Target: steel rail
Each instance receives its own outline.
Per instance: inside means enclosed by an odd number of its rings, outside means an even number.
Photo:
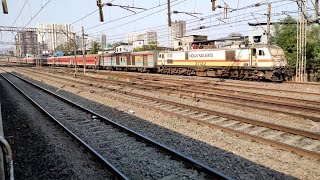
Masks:
[[[101,163],[107,167],[118,179],[124,179],[128,180],[130,178],[128,178],[123,174],[107,160],[104,158],[96,151],[80,138],[65,126],[61,123],[53,116],[46,110],[43,108],[29,96],[22,90],[11,81],[5,77],[4,78],[3,74],[0,74],[2,77],[3,78],[10,84],[25,97],[36,107],[41,110],[41,112],[47,116],[51,119],[62,129],[70,136],[74,139],[83,147],[93,156]]]
[[[179,89],[174,89],[175,92],[179,91],[179,94],[186,97],[190,97],[195,98],[198,100],[212,102],[216,102],[216,101],[224,103],[229,103],[237,105],[241,105],[243,107],[253,108],[261,110],[273,112],[280,113],[293,116],[295,117],[304,118],[311,120],[315,122],[320,122],[320,117],[318,117],[302,114],[273,109],[268,109],[254,105],[247,105],[239,102],[233,101],[232,102],[225,100],[214,98],[212,100],[212,96],[207,94],[201,93],[200,94],[206,95],[209,98],[202,97],[200,96],[192,97],[191,93],[197,93],[199,94],[199,92],[192,91]],[[149,85],[140,84],[138,85],[140,86],[134,85],[130,84],[132,83],[125,82],[113,81],[105,79],[94,77],[96,83],[97,82],[103,82],[107,81],[110,83],[118,85],[120,83],[125,83],[125,85],[139,89],[145,90],[156,91],[164,93],[172,93],[173,90],[172,87],[167,87],[157,88],[160,86],[155,85],[147,84]],[[90,79],[91,78],[85,76],[79,75],[79,77],[86,79]],[[21,70],[27,73],[34,73],[33,71],[31,72],[27,72],[30,70]],[[47,75],[49,74],[37,72],[37,75],[41,74],[43,75]],[[78,83],[79,82],[75,80],[71,80],[67,80],[70,81]],[[90,85],[92,85],[93,84],[89,83],[82,82],[82,83]],[[169,89],[170,90],[165,90],[165,89]],[[153,88],[150,87],[155,87]],[[319,111],[314,111],[317,112]]]
[[[125,131],[130,134],[135,136],[144,141],[168,154],[181,161],[188,166],[198,170],[198,171],[203,172],[209,175],[211,178],[216,179],[230,179],[232,178],[228,177],[221,173],[211,168],[184,155],[183,154],[155,141],[124,126],[100,114],[71,101],[57,94],[38,85],[32,82],[12,73],[8,72],[6,72],[33,86],[49,94],[54,96],[59,99],[73,106],[92,114],[105,121]]]
[[[215,97],[231,99],[234,100],[234,99],[239,100],[252,102],[257,103],[257,102],[260,103],[269,104],[281,107],[285,107],[286,108],[299,110],[306,111],[310,111],[316,113],[320,112],[320,107],[302,106],[301,106],[297,104],[287,103],[285,104],[277,101],[271,100],[264,100],[252,97],[239,96],[239,95],[226,94],[212,93],[213,92],[208,93],[206,92],[193,90],[183,89],[173,88],[175,87],[162,86],[151,84],[150,83],[146,86],[151,86],[157,88],[167,89],[173,91],[178,91],[188,93],[194,93],[211,97]],[[122,81],[118,81],[114,83],[125,83]],[[95,77],[95,79],[100,79],[96,77]],[[107,81],[111,82],[113,81],[108,80]],[[139,83],[140,84],[136,83],[139,85],[143,85]],[[102,79],[104,80],[106,81],[106,79]]]
[[[281,131],[289,133],[303,136],[315,139],[320,140],[320,134],[288,127],[275,124],[256,120],[248,118],[246,118],[234,115],[211,110],[197,107],[184,104],[176,102],[170,101],[165,100],[153,97],[143,95],[135,93],[119,90],[114,90],[112,91],[118,92],[122,94],[130,95],[135,97],[139,97],[145,99],[149,99],[155,101],[173,105],[175,106],[182,107],[187,109],[191,109],[196,111],[205,113],[209,114],[213,114],[218,116],[243,122],[265,127],[272,129]],[[111,88],[108,90],[112,90]]]
[[[149,83],[148,85],[140,84],[139,85],[144,87],[140,88],[136,86],[138,85],[131,85],[132,84],[126,82],[122,82],[122,83],[126,83],[127,86],[133,87],[141,89],[146,89],[150,90],[159,91],[166,89],[171,92],[176,91],[185,93],[184,96],[187,96],[192,97],[192,95],[187,95],[195,93],[204,95],[210,97],[217,96],[222,97],[226,97],[226,95],[221,95],[206,93],[198,91],[189,90],[177,88],[155,85]],[[320,122],[320,117],[316,117],[303,114],[293,113],[279,110],[262,108],[257,106],[249,105],[244,104],[236,102],[235,101],[231,102],[225,100],[217,99],[213,99],[202,97],[197,96],[196,98],[200,100],[213,102],[211,101],[217,101],[225,103],[230,103],[243,106],[246,107],[258,109],[268,111],[285,114],[290,115],[297,117],[306,118],[316,122]],[[305,110],[310,110],[307,106],[306,108],[296,105],[282,104],[275,102],[268,102],[267,100],[267,103],[273,103],[273,105],[281,106],[284,107],[300,109]],[[311,107],[312,112],[320,112],[320,108],[318,109],[313,109],[316,107]],[[252,100],[244,98],[236,97],[238,99],[247,101]],[[106,79],[102,79],[95,77],[95,80],[100,79],[101,81],[99,82],[105,81],[107,80]],[[116,83],[115,84],[119,83],[119,81],[116,82],[108,80],[106,81],[112,82]],[[82,78],[89,79],[89,78],[85,76],[81,76]],[[266,101],[260,101],[259,99],[260,103],[266,103]],[[161,88],[162,89],[157,89],[157,88]],[[153,88],[150,87],[155,87]]]
[[[289,84],[294,84],[307,85],[316,86],[320,86],[320,83],[316,82],[292,82],[286,81],[288,82],[283,82]]]
[[[214,114],[218,116],[224,117],[247,123],[253,124],[266,127],[273,129],[303,136],[315,139],[320,140],[320,134],[310,132],[297,129],[279,125],[256,120],[248,118],[246,118],[234,115],[211,110],[197,107],[179,103],[171,101],[169,101],[157,98],[134,93],[121,90],[117,90],[112,88],[104,87],[98,87],[104,89],[111,91],[117,92],[122,94],[131,95],[135,97],[140,97],[146,99],[150,99],[156,101],[174,105],[186,108],[195,110],[201,112],[207,113],[210,114]],[[80,82],[83,84],[85,84],[89,86],[93,85],[89,83]],[[77,81],[73,82],[79,83],[81,83]]]
[[[259,87],[237,83],[237,84],[222,82],[203,82],[199,83],[199,81],[195,80],[191,80],[186,78],[182,78],[181,76],[178,77],[183,79],[181,80],[172,79],[171,77],[155,77],[160,79],[159,80],[171,81],[180,82],[180,83],[183,81],[190,83],[205,84],[209,84],[215,86],[226,86],[231,87],[233,86],[243,88],[255,88],[255,90],[262,90],[280,92],[286,92],[298,94],[305,94],[316,95],[320,95],[320,93],[312,92],[308,92],[302,91],[304,92],[289,90],[285,90],[270,88]],[[304,83],[306,84],[315,85],[319,85],[320,87],[320,83]],[[149,80],[153,80],[154,77],[144,77],[146,81],[148,78]],[[118,74],[114,76],[128,76],[132,77],[132,75],[120,75]],[[136,76],[134,77],[138,79],[142,77],[140,76]],[[211,86],[201,86],[203,87],[212,88]],[[104,74],[107,74],[103,72],[101,72]],[[208,80],[204,80],[202,81],[206,81]],[[285,82],[288,83],[290,82]],[[292,83],[294,83],[293,81]],[[282,98],[281,96],[280,98]]]
[[[242,100],[251,102],[255,102],[269,104],[275,105],[280,107],[284,107],[292,109],[296,109],[303,110],[312,111],[316,113],[320,112],[320,107],[308,106],[302,106],[298,104],[287,103],[287,102],[282,103],[278,101],[272,100],[265,100],[254,97],[252,97],[242,96],[238,94],[236,95],[223,93],[215,92],[206,92],[198,90],[186,89],[180,89],[184,87],[179,88],[169,87],[168,86],[164,87],[158,85],[154,85],[148,84],[148,86],[152,86],[161,88],[165,88],[174,91],[178,91],[191,93],[195,93],[211,97],[217,97],[231,99]],[[299,101],[300,100],[296,99],[294,100],[298,100]],[[316,102],[316,103],[320,103],[320,102]]]
[[[212,128],[218,129],[231,134],[242,137],[262,143],[273,146],[280,149],[287,151],[292,152],[299,155],[320,160],[320,153],[304,149],[290,145],[276,141],[250,134],[226,127],[221,126],[204,121],[190,117],[179,114],[166,110],[142,103],[135,102],[135,101],[120,97],[112,95],[108,95],[108,97],[113,97],[118,100],[128,103],[132,103],[143,108],[148,107],[149,107],[158,112],[165,113],[179,118],[183,118],[191,122],[193,122],[199,124],[208,126]],[[103,95],[103,92],[95,92]],[[126,94],[128,93],[123,93]]]
[[[285,101],[289,101],[299,103],[311,104],[320,106],[320,102],[319,101],[315,101],[300,99],[286,97],[270,95],[255,93],[243,91],[236,90],[232,90],[216,88],[215,86],[205,86],[195,83],[192,85],[196,85],[196,88],[193,89],[207,91],[208,89],[208,93],[219,93],[220,90],[221,91],[223,91],[222,94],[228,94],[225,92],[231,93],[231,95],[235,93],[237,93],[237,96],[243,95],[241,96],[244,97],[250,96],[253,97],[260,97],[264,98],[282,100],[283,102]],[[154,80],[145,80],[143,81],[150,82],[154,82]],[[280,102],[278,101],[273,101],[276,102]],[[173,80],[171,81],[175,81],[177,80]],[[214,92],[215,91],[219,91],[218,92]],[[181,87],[183,88],[182,85]],[[158,80],[157,82],[159,82]],[[188,85],[190,85],[189,83]],[[245,96],[243,96],[244,94]],[[296,105],[298,105],[297,103]]]
[[[256,90],[268,91],[281,92],[287,93],[302,94],[307,94],[320,96],[320,93],[315,92],[297,91],[290,90],[278,89],[263,87],[258,87],[254,85],[250,84],[243,84],[231,82],[212,82],[205,80],[203,80],[208,82],[201,82],[194,80],[187,79],[183,78],[182,80],[178,80],[170,78],[165,77],[167,78],[160,77],[159,80],[171,81],[171,82],[173,81],[183,83],[181,82],[192,83],[194,86],[194,83],[212,85],[216,87],[220,87],[227,86],[225,87],[244,88],[252,88]],[[212,88],[212,86],[203,86],[203,85],[200,87]],[[154,80],[150,77],[146,77],[150,80]],[[320,82],[319,84],[315,84],[320,86]],[[180,76],[179,78],[181,78]]]
[[[288,97],[285,97],[270,95],[255,93],[248,92],[235,90],[230,90],[222,89],[214,87],[209,86],[197,85],[199,87],[204,88],[213,89],[217,91],[226,91],[232,93],[238,93],[237,96],[237,97],[241,97],[239,94],[248,94],[254,96],[267,98],[272,99],[279,99],[289,101],[293,101],[299,103],[312,104],[316,105],[320,105],[320,102],[318,101],[314,101],[301,99],[297,99]],[[198,83],[195,81],[191,80],[176,80],[169,78],[167,78],[163,80],[170,81],[174,81],[180,83],[182,83],[182,81],[188,81],[193,83],[202,84],[204,83]],[[139,79],[141,79],[148,82],[149,79],[149,81],[153,81],[156,79],[148,77],[141,78],[141,76],[137,76],[134,78]],[[122,75],[118,74],[114,75],[114,74],[110,76],[119,76],[132,78],[132,75]],[[314,95],[320,95],[320,93],[312,93],[306,92],[308,95],[308,93]],[[247,98],[248,99],[250,98],[255,99],[251,97],[242,96],[243,98]],[[103,74],[105,74],[109,76],[109,74],[104,72],[100,73]],[[271,101],[276,103],[280,101]],[[298,106],[300,105],[298,104],[292,104]],[[320,108],[318,108],[317,111],[320,111]],[[218,93],[216,92],[209,92],[212,93]],[[312,109],[313,107],[308,106]],[[226,95],[226,93],[222,93],[225,95]]]
[[[314,92],[298,91],[289,90],[277,89],[272,88],[258,87],[250,85],[239,85],[230,83],[226,84],[225,82],[219,82],[215,83],[209,83],[211,84],[218,87],[222,87],[224,86],[228,87],[245,88],[251,88],[257,90],[267,91],[282,92],[287,93],[300,94],[306,94],[320,96],[320,93]]]
[[[276,147],[283,150],[292,152],[306,157],[320,159],[320,155],[319,153],[304,149],[290,145],[276,141],[268,139],[261,137],[236,130],[230,128],[217,125],[207,122],[179,114],[161,109],[155,107],[151,105],[143,104],[130,100],[123,98],[114,96],[115,99],[125,102],[129,102],[141,107],[149,107],[159,112],[161,112],[173,115],[177,117],[180,117],[185,118],[190,121],[193,122],[204,125],[206,125],[213,128],[219,129],[226,132],[252,140],[266,144]],[[133,97],[137,97],[137,95],[133,93],[122,91],[120,93],[128,95],[129,94],[133,94]],[[311,137],[315,135],[315,139],[319,139],[319,134],[312,133]],[[110,91],[114,91],[119,92],[114,89],[110,88],[104,88]],[[95,92],[104,95],[106,95],[101,92]],[[154,99],[149,97],[148,97],[147,99]],[[165,99],[161,101],[165,103]],[[103,88],[103,87],[100,86],[99,88]],[[154,98],[158,101],[159,99]],[[107,96],[111,96],[113,95],[109,95]],[[143,98],[142,96],[139,97]]]

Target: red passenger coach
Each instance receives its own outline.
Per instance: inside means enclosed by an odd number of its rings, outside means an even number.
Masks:
[[[65,56],[63,57],[55,57],[54,60],[54,65],[61,66],[67,66],[71,65],[72,60],[70,56]]]
[[[75,64],[75,57],[73,56],[63,56],[59,57],[51,57],[47,58],[47,63],[48,65],[65,66],[74,66]],[[86,55],[85,58],[85,65],[88,67],[95,67],[99,65],[99,55]],[[77,55],[76,59],[77,63],[77,66],[83,66],[83,56],[81,55]]]
[[[47,65],[53,65],[54,63],[54,58],[47,58]]]
[[[25,63],[30,64],[35,64],[36,63],[35,59],[36,60],[35,58],[28,58],[24,60],[27,62]]]
[[[99,60],[99,55],[86,55],[85,59],[86,63],[86,66],[94,67],[98,66]]]

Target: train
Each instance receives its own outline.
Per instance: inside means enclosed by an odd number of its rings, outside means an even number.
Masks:
[[[75,67],[75,65],[80,66],[85,66],[89,68],[94,68],[121,71],[134,71],[148,73],[160,73],[164,74],[196,76],[215,77],[238,79],[260,80],[281,81],[281,82],[286,80],[288,64],[283,49],[275,45],[259,44],[245,47],[229,48],[201,49],[194,49],[187,51],[158,51],[158,50],[134,52],[117,52],[105,54],[86,55],[83,62],[83,56],[69,56],[38,58],[25,58],[19,61],[21,63],[34,64],[38,62],[43,65]]]

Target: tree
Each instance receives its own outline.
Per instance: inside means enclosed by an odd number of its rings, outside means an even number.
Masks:
[[[63,44],[62,44],[55,48],[55,52],[61,51],[63,54],[68,55],[73,54],[74,50],[74,48],[78,49],[78,47],[74,42],[70,41],[71,42],[67,42]]]
[[[271,39],[271,41],[281,47],[284,51],[289,64],[291,69],[295,69],[296,65],[297,49],[297,21],[290,16],[286,17],[280,24],[275,24],[275,35]],[[320,45],[319,47],[320,41],[320,27],[318,24],[315,24],[308,26],[306,35],[307,37],[306,53],[307,57],[307,68],[314,71],[318,71],[319,76],[320,74]]]
[[[91,47],[89,49],[89,53],[87,54],[97,54],[100,48],[100,44],[94,41],[91,45]]]
[[[307,67],[313,70],[317,70],[319,75],[320,75],[320,45],[319,47],[320,41],[320,25],[316,24],[314,24],[308,29],[307,34],[307,38],[308,36],[307,43],[307,53],[306,51],[307,57]]]
[[[274,26],[275,30],[275,35],[271,38],[271,42],[273,42],[279,46],[284,50],[286,57],[291,68],[295,68],[297,52],[296,42],[297,42],[297,26],[296,22],[298,22],[290,16],[286,17],[281,23]]]

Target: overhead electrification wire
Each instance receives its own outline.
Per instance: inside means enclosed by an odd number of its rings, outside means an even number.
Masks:
[[[196,25],[190,26],[187,32],[202,31],[200,32],[208,31],[224,29],[236,26],[237,25],[246,25],[249,23],[243,23],[243,21],[241,20],[237,20],[229,22],[226,24],[213,24],[205,29],[190,29],[190,28],[198,26]],[[249,13],[245,13],[240,15],[238,18],[244,18],[253,17],[249,14],[251,14],[251,12]],[[252,20],[261,19],[265,17],[266,16],[262,14],[262,15],[255,16],[257,17],[255,18],[247,19],[248,21]],[[163,38],[167,37],[168,33],[157,36],[159,38]],[[117,38],[112,38],[107,40],[119,40],[123,38],[121,37]],[[281,16],[285,14],[280,14],[276,13],[272,16]],[[209,23],[211,22],[207,22],[202,25],[210,24]],[[289,12],[292,13],[298,13],[296,12]],[[282,5],[287,5],[285,4],[284,4]],[[232,17],[237,17],[235,16],[234,16]],[[214,35],[219,35],[217,34],[216,34]],[[245,15],[247,16],[242,16]],[[241,23],[243,24],[238,24]]]
[[[71,25],[72,25],[84,19],[98,11],[100,9],[97,9],[95,10],[81,18],[71,23]]]
[[[122,26],[130,24],[137,21],[145,18],[158,13],[162,11],[167,10],[167,8],[162,8],[164,9],[161,9],[152,13],[146,15],[141,17],[125,23],[120,25],[118,25],[115,27],[109,28],[104,30],[108,30],[115,29]],[[174,6],[175,6],[184,2],[188,0],[184,0],[182,1],[177,3],[171,6],[171,7]],[[103,29],[102,31],[98,31],[100,32],[104,31]]]
[[[22,29],[21,31],[27,27],[34,19],[47,5],[52,1],[50,0],[48,0],[40,9],[28,22]]]
[[[232,12],[239,11],[237,10],[242,10],[247,8],[258,7],[263,5],[267,5],[269,3],[267,3],[268,1],[267,0],[263,1],[259,3],[258,2],[259,6],[257,6],[257,3],[247,6],[243,7],[239,9],[233,9]],[[91,34],[103,32],[103,31],[117,28],[121,26],[129,24],[136,21],[138,20],[134,20],[132,21],[130,21],[126,23],[119,25],[116,26],[116,27],[105,29],[101,31],[99,31],[92,33]],[[202,17],[203,18],[207,19],[208,18],[220,15],[224,13],[225,12],[220,12],[222,13],[216,13],[218,14],[211,15],[204,17]],[[278,3],[284,1],[282,0],[277,0],[270,2],[271,3]],[[156,13],[152,13],[148,15],[142,17],[141,20],[142,18],[149,17],[151,15],[155,14]],[[167,9],[162,9],[162,10],[155,12],[157,13],[161,11],[162,11]],[[180,3],[182,3],[181,1]],[[175,5],[177,5],[176,3]],[[172,6],[174,6],[173,4]],[[201,18],[200,16],[200,20]],[[138,21],[139,20],[140,20],[139,18]]]
[[[11,26],[13,26],[16,22],[21,14],[26,5],[29,0],[26,0],[21,9],[19,13],[14,21]]]
[[[71,23],[71,25],[72,25],[88,17],[98,11],[99,10],[97,7],[97,9],[89,13],[83,17]],[[111,3],[115,0],[113,0],[108,3]]]
[[[23,29],[29,25],[40,12],[52,1],[50,0],[48,0],[40,9],[28,22],[23,28]]]
[[[235,20],[237,21],[233,21],[226,23],[228,24],[214,24],[204,29],[188,29],[187,32],[200,31],[202,32],[215,30],[224,29],[236,26],[242,25],[246,25],[249,23],[243,23],[241,22],[244,22],[241,20]],[[230,17],[230,19],[237,17],[242,19],[243,18],[249,21],[252,20],[261,19],[265,17],[265,14],[254,13],[258,15],[256,18],[246,19],[248,17],[252,17],[251,13],[258,12],[262,10],[258,10],[256,11],[245,13],[235,16]],[[159,36],[157,36],[158,38],[159,39],[168,37],[169,34],[163,34]],[[275,6],[274,7],[274,8],[284,6],[295,2],[290,2],[288,3],[282,4]],[[285,15],[287,14],[279,13],[275,13],[271,15],[274,16],[272,17]],[[112,38],[107,40],[117,40],[124,39],[121,37],[119,38]],[[291,11],[293,12],[286,12],[290,14],[298,13],[295,11]],[[210,23],[211,22],[205,22],[207,23],[203,23],[203,25]],[[189,27],[194,27],[198,25],[194,25]],[[149,28],[147,29],[153,29],[153,27]],[[220,26],[228,26],[226,27],[222,27]],[[213,34],[216,35],[221,35],[219,34]],[[221,27],[220,28],[216,28],[217,27]],[[225,33],[223,34],[227,34],[229,33]],[[240,25],[239,23],[242,23]],[[243,16],[246,15],[248,16]],[[157,27],[159,27],[158,25]],[[212,27],[216,27],[214,28]]]
[[[194,21],[192,22],[191,23],[191,24],[195,22],[199,22],[199,18],[204,20],[207,19],[211,18],[212,17],[220,15],[222,13],[217,13],[219,14],[208,15],[203,17],[195,18],[193,18],[185,21]],[[164,27],[160,29],[166,29],[168,28],[163,26],[167,26],[165,25],[167,24],[163,25],[147,28],[141,30],[152,29],[159,27]],[[129,23],[126,23],[119,25],[118,26],[106,29],[107,30],[114,29],[124,25],[126,25],[132,22],[131,20]],[[294,3],[292,2],[287,3],[289,2],[285,3],[287,4],[282,4],[275,6],[274,7],[274,8],[290,4],[290,3]],[[98,31],[93,33],[89,33],[92,35],[93,34],[97,34],[103,31],[105,30],[102,30],[102,31]],[[278,0],[277,1],[273,1],[270,3],[278,3],[283,1]],[[250,8],[254,5],[249,5],[251,6],[245,6],[249,8]],[[241,14],[240,16],[247,14],[251,14],[249,13],[243,13],[245,14]],[[262,10],[258,10],[257,11],[253,11],[253,12],[257,12]],[[236,16],[232,16],[235,17],[239,17],[239,15]],[[118,35],[124,34],[122,33],[120,34],[115,34]],[[110,37],[111,36],[115,36],[113,35],[108,36]],[[142,31],[140,30],[135,30],[138,31]],[[137,20],[133,20],[133,22],[135,21]],[[150,15],[151,14],[147,15],[150,16]],[[260,2],[263,3],[265,2]],[[265,5],[267,4],[262,4]],[[232,18],[231,16],[230,18]],[[190,24],[189,22],[188,24]]]
[[[13,22],[11,26],[15,26],[14,25],[17,21],[20,16],[26,5],[29,0],[26,0],[19,12],[17,16]],[[2,39],[4,36],[1,36]]]
[[[141,13],[149,11],[153,9],[155,9],[161,6],[167,5],[167,3],[163,3],[163,4],[155,6],[143,11],[137,12],[137,13],[124,16],[111,21],[110,21],[100,24],[87,28],[84,30],[88,30],[96,28],[106,24],[110,24],[109,23],[117,21],[123,19],[133,16],[134,16]],[[175,2],[179,0],[174,0],[171,2]],[[187,0],[183,0],[183,2],[185,1]]]

